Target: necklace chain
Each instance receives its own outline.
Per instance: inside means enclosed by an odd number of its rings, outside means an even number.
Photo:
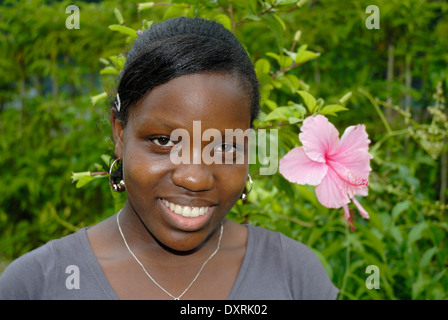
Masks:
[[[223,222],[221,225],[220,234],[217,247],[215,250],[203,264],[194,278],[185,290],[177,297],[172,294],[162,287],[149,273],[130,248],[123,233],[119,220],[119,216],[121,212],[121,209],[117,215],[117,223],[120,233],[125,245],[130,253],[136,261],[141,267],[150,280],[155,284],[163,291],[168,295],[175,300],[179,300],[190,288],[197,279],[207,263],[208,263],[219,250],[222,237],[223,233]]]

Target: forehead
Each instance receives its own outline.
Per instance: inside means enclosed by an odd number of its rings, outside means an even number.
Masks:
[[[153,89],[132,112],[129,119],[135,126],[143,125],[147,122],[169,122],[170,126],[187,128],[192,126],[193,121],[202,121],[202,128],[232,129],[239,128],[245,129],[250,127],[251,107],[251,96],[244,87],[238,77],[230,74],[210,73],[203,73],[180,76]]]

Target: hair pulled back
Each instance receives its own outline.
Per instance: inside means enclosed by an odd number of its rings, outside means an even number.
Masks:
[[[126,62],[120,77],[117,91],[119,95],[121,107],[119,113],[115,108],[116,116],[126,125],[130,108],[141,102],[152,89],[182,75],[210,72],[221,72],[236,75],[251,96],[251,123],[256,118],[259,107],[259,98],[258,83],[252,62],[244,49],[234,35],[220,24],[215,22],[199,18],[178,17],[153,25],[139,36],[128,53]]]

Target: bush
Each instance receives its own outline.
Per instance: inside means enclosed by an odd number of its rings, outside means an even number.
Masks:
[[[351,216],[357,230],[351,231],[341,209],[326,209],[317,200],[312,187],[292,184],[278,174],[260,175],[261,162],[250,166],[255,186],[246,203],[239,202],[228,215],[235,221],[263,226],[303,242],[316,252],[334,283],[341,289],[340,299],[446,299],[448,295],[446,236],[448,230],[447,211],[447,123],[445,104],[448,75],[441,67],[448,44],[440,37],[448,22],[440,13],[448,9],[443,1],[423,1],[416,5],[394,1],[380,1],[382,29],[377,32],[364,29],[366,3],[362,1],[341,12],[339,1],[290,1],[286,0],[246,1],[184,1],[138,5],[125,1],[120,9],[108,1],[87,7],[103,16],[102,24],[90,27],[92,40],[102,44],[106,35],[112,44],[100,55],[102,82],[78,97],[46,95],[27,98],[20,95],[19,84],[14,99],[5,95],[5,101],[20,101],[20,105],[4,104],[0,113],[1,153],[0,244],[4,258],[12,259],[51,239],[70,233],[83,226],[94,224],[115,212],[125,199],[112,197],[106,179],[92,179],[96,174],[77,175],[86,185],[78,189],[69,181],[71,172],[89,171],[104,172],[109,168],[100,155],[111,154],[112,147],[104,104],[113,94],[114,79],[123,66],[123,48],[135,40],[138,29],[145,30],[151,23],[178,16],[199,16],[218,21],[233,32],[246,47],[254,63],[261,86],[261,113],[255,124],[256,129],[278,129],[278,157],[300,144],[297,136],[302,121],[309,115],[324,114],[341,129],[354,124],[365,123],[371,140],[370,152],[373,156],[368,197],[359,199],[370,214],[370,221]],[[369,266],[377,266],[380,273],[380,288],[368,289]],[[434,49],[429,57],[422,48],[431,43]],[[31,82],[34,76],[32,68],[25,82]],[[261,151],[262,158],[270,156],[268,151]],[[417,29],[412,34],[404,31],[412,27]],[[26,42],[16,50],[31,47]],[[86,78],[98,79],[90,72]],[[396,59],[381,59],[389,54]],[[391,19],[399,13],[402,20]],[[89,95],[94,95],[92,106]]]

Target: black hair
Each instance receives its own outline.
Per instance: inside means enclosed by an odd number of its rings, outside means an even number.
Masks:
[[[251,124],[257,116],[259,108],[259,87],[253,64],[245,50],[233,34],[219,23],[199,18],[178,17],[153,25],[139,36],[128,53],[126,63],[120,76],[117,90],[121,104],[120,113],[114,108],[115,116],[126,125],[130,108],[141,102],[152,89],[182,75],[211,72],[225,73],[236,75],[251,96]],[[115,97],[113,108],[118,101]]]

